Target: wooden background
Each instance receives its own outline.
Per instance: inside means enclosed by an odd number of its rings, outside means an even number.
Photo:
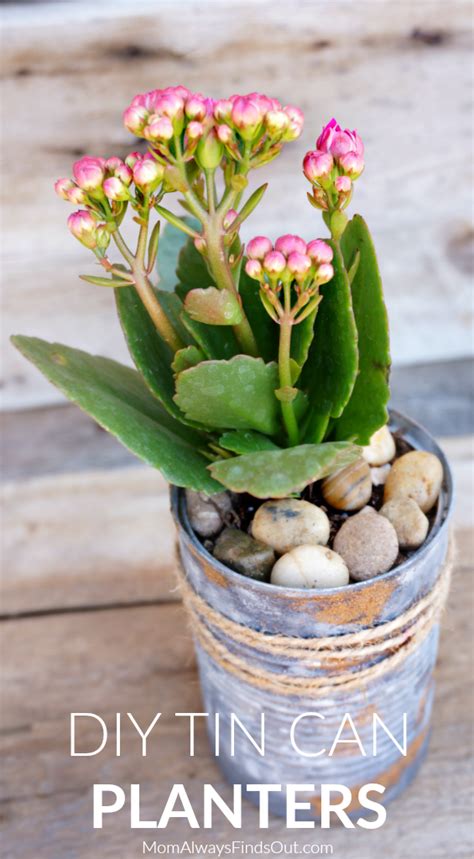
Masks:
[[[343,124],[358,128],[367,145],[367,171],[357,185],[354,207],[366,216],[377,242],[391,319],[394,364],[463,356],[471,350],[470,254],[472,250],[470,179],[472,160],[470,30],[472,6],[465,0],[294,0],[290,3],[276,0],[170,0],[103,2],[11,4],[3,8],[3,147],[4,151],[2,269],[5,282],[3,332],[35,334],[124,359],[127,355],[112,309],[112,295],[78,280],[78,273],[94,271],[92,256],[67,233],[64,221],[72,208],[55,197],[51,186],[56,177],[70,174],[71,162],[83,154],[123,155],[135,146],[135,138],[122,127],[121,112],[136,92],[179,82],[216,96],[259,89],[301,106],[307,115],[304,136],[275,162],[254,175],[254,182],[272,178],[271,188],[252,223],[251,232],[300,231],[308,237],[322,230],[319,217],[304,200],[307,184],[301,173],[301,157],[313,144],[322,123],[334,114]],[[9,345],[5,346],[2,384],[5,408],[22,408],[59,400],[59,396]]]
[[[356,188],[356,205],[371,223],[379,252],[391,318],[394,361],[392,404],[424,423],[442,442],[453,466],[458,498],[454,522],[458,557],[437,672],[438,689],[430,754],[416,783],[390,808],[387,824],[378,832],[299,833],[298,844],[332,843],[339,859],[447,859],[471,859],[474,848],[469,800],[472,783],[472,614],[473,428],[470,308],[472,229],[470,221],[470,2],[418,0],[296,0],[292,2],[232,0],[104,0],[98,2],[14,3],[3,6],[2,147],[4,153],[2,259],[3,286],[2,450],[3,472],[1,612],[2,680],[0,811],[5,859],[131,859],[142,854],[140,833],[131,831],[126,817],[113,822],[103,834],[91,828],[91,786],[92,782],[142,783],[147,797],[145,813],[154,816],[172,782],[184,781],[197,808],[203,781],[211,782],[229,798],[200,730],[196,758],[190,761],[183,750],[186,737],[171,714],[201,707],[190,638],[174,586],[173,532],[165,483],[59,396],[6,342],[10,332],[36,334],[127,360],[109,292],[79,282],[78,273],[93,270],[86,251],[65,232],[68,207],[51,192],[54,179],[69,172],[71,161],[85,153],[124,155],[135,143],[121,126],[121,109],[137,91],[179,82],[216,95],[258,88],[302,106],[308,119],[304,137],[257,178],[274,180],[252,230],[276,233],[295,229],[309,236],[320,227],[306,201],[300,161],[324,121],[334,113],[342,123],[358,128],[367,143],[367,172]],[[123,756],[71,760],[68,755],[68,713],[86,709],[102,714],[110,724],[115,711],[131,711],[143,722],[163,710],[163,733],[150,758],[141,759],[130,735],[126,736]],[[250,844],[260,840],[255,810],[246,806],[243,833]],[[180,843],[191,834],[178,820],[163,837],[163,843]],[[275,820],[265,840],[280,839],[287,845],[296,838]],[[219,823],[212,836],[220,844],[235,835]],[[196,833],[196,842],[209,843],[208,833]]]

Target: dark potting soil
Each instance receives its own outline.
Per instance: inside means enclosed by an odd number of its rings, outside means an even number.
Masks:
[[[225,525],[247,532],[257,509],[263,504],[265,499],[256,498],[247,493],[233,494],[233,510],[225,516]],[[301,498],[310,502],[321,508],[328,516],[330,523],[330,536],[327,546],[332,549],[336,533],[347,518],[359,511],[351,513],[338,510],[332,507],[324,500],[321,489],[321,481],[316,481],[305,488],[301,494]],[[395,460],[414,449],[402,436],[400,431],[394,431],[393,436],[396,446]],[[367,504],[377,510],[383,506],[384,485],[372,487],[372,496]],[[393,567],[398,566],[414,554],[418,550],[400,550]],[[436,516],[437,502],[430,512],[426,514],[429,520],[429,533]],[[214,543],[213,539],[203,539],[198,537],[209,552],[213,553]]]

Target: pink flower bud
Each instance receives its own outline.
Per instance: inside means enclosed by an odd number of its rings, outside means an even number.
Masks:
[[[230,228],[235,220],[238,216],[238,212],[234,209],[230,209],[226,214],[223,220],[223,225],[226,230]]]
[[[307,247],[305,240],[295,235],[287,234],[278,238],[275,243],[275,249],[286,256],[294,252],[301,254],[306,254]]]
[[[133,169],[133,178],[136,186],[146,193],[152,193],[164,178],[164,166],[155,161],[150,159],[145,159],[136,163]]]
[[[172,122],[167,116],[159,117],[155,115],[151,115],[149,124],[144,129],[143,134],[146,139],[152,142],[156,141],[161,142],[168,142],[173,137],[174,133]]]
[[[71,179],[67,178],[60,178],[55,182],[54,187],[56,193],[64,200],[68,201],[69,199],[68,192],[72,189],[76,187],[74,183]]]
[[[126,128],[136,135],[141,136],[148,120],[149,112],[144,106],[138,105],[134,106],[132,105],[124,111],[123,120]]]
[[[205,239],[201,237],[198,237],[194,239],[194,245],[196,249],[201,254],[205,253],[206,249],[206,243]]]
[[[333,159],[331,154],[315,150],[307,153],[303,161],[303,171],[307,179],[312,183],[328,177],[333,167]]]
[[[122,160],[116,156],[112,156],[106,160],[104,166],[106,170],[112,173],[123,164]]]
[[[79,187],[86,191],[97,191],[101,187],[105,174],[105,161],[101,158],[95,158],[88,156],[84,156],[73,164],[73,175]]]
[[[287,259],[287,265],[288,269],[297,279],[302,278],[307,274],[311,267],[312,263],[310,257],[305,254],[294,251],[295,252],[290,253]]]
[[[248,259],[245,265],[245,270],[249,277],[258,280],[262,279],[262,267],[260,262],[256,259]]]
[[[87,202],[87,197],[84,191],[74,184],[73,187],[68,190],[67,195],[67,200],[75,205],[81,205]]]
[[[216,131],[217,135],[220,141],[225,145],[229,144],[230,142],[234,140],[234,134],[232,130],[229,126],[225,125],[218,125]]]
[[[333,250],[327,243],[320,239],[316,239],[308,243],[307,248],[307,254],[313,261],[319,265],[325,263],[330,263],[333,258]]]
[[[143,156],[140,152],[135,151],[127,155],[125,159],[125,164],[132,170],[137,162],[142,160]]]
[[[252,140],[256,135],[260,129],[263,118],[262,114],[258,106],[251,100],[247,97],[237,97],[233,104],[231,116],[232,121],[244,140]]]
[[[330,263],[326,263],[319,266],[316,275],[316,279],[319,284],[324,284],[328,282],[332,279],[334,275],[334,271],[333,267]]]
[[[204,132],[204,125],[199,121],[191,121],[188,125],[186,131],[186,135],[187,139],[192,140],[199,140],[203,136]]]
[[[205,119],[207,112],[207,106],[205,101],[201,96],[193,94],[186,102],[185,107],[185,114],[188,119],[200,122]]]
[[[333,118],[324,128],[316,143],[317,149],[331,153],[336,160],[349,152],[353,152],[362,157],[364,153],[364,147],[361,139],[355,130],[351,131],[348,129],[342,130],[337,121]]]
[[[336,190],[341,193],[347,193],[351,190],[352,182],[350,176],[338,176],[335,180],[334,185]]]
[[[256,236],[249,241],[246,248],[247,255],[250,259],[257,260],[263,260],[265,256],[271,252],[273,247],[270,239],[264,236]]]
[[[344,173],[352,179],[358,178],[364,169],[364,161],[362,156],[355,152],[351,151],[341,156],[339,160],[339,165],[344,171]]]
[[[232,111],[233,105],[232,101],[229,99],[219,99],[215,104],[213,113],[216,120],[221,121],[225,121],[230,119]]]
[[[96,230],[97,228],[97,222],[87,210],[78,210],[69,216],[67,223],[68,228],[72,234],[83,244],[90,249],[95,249],[97,242]]]
[[[282,273],[286,267],[286,260],[284,255],[276,249],[266,254],[263,261],[264,270],[270,275],[277,275]]]
[[[118,177],[110,177],[104,181],[103,186],[104,192],[109,199],[113,201],[124,201],[130,199],[130,193],[127,188]]]
[[[284,137],[285,140],[290,141],[298,139],[302,132],[304,124],[304,115],[300,109],[292,105],[284,106],[284,111],[287,115],[289,119],[289,124],[288,128],[285,132]]]
[[[274,136],[282,134],[283,132],[287,130],[290,124],[290,119],[286,113],[282,110],[269,110],[265,116],[265,125],[267,130],[270,135]]]

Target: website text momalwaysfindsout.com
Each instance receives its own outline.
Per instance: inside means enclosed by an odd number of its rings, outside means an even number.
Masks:
[[[316,843],[306,844],[300,844],[295,841],[286,843],[276,839],[268,842],[259,841],[252,843],[241,840],[235,840],[227,842],[212,842],[205,844],[199,844],[192,841],[185,841],[180,844],[176,843],[164,844],[157,841],[143,841],[142,850],[143,855],[182,856],[197,856],[197,855],[222,857],[235,855],[252,856],[330,856],[334,855],[333,845],[329,844]]]

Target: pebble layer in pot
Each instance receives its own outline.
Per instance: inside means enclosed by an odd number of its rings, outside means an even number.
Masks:
[[[179,86],[137,95],[124,113],[125,126],[149,146],[124,158],[83,157],[73,165],[73,178],[56,182],[58,196],[83,207],[68,218],[69,231],[92,252],[103,272],[81,277],[90,283],[114,289],[117,311],[136,369],[56,343],[18,335],[13,342],[62,391],[147,463],[161,470],[170,483],[183,565],[179,580],[194,632],[203,694],[211,738],[229,736],[237,718],[255,739],[265,718],[265,748],[249,741],[236,755],[225,742],[217,760],[231,783],[280,785],[269,793],[271,811],[284,814],[286,785],[299,785],[304,797],[299,817],[319,817],[322,785],[332,782],[350,790],[345,810],[357,811],[360,786],[376,783],[384,803],[404,787],[418,768],[428,743],[439,620],[449,584],[448,521],[452,497],[450,470],[436,442],[410,419],[388,411],[390,362],[387,317],[373,244],[363,218],[346,216],[354,185],[364,168],[364,148],[359,135],[330,120],[303,162],[310,204],[321,212],[327,237],[285,234],[274,240],[258,234],[243,247],[239,230],[262,200],[267,185],[248,191],[250,172],[268,163],[303,132],[302,111],[257,93],[214,101]],[[122,234],[122,221],[129,212],[139,228],[133,250]],[[182,218],[163,205],[163,197],[176,194],[186,213]],[[121,254],[122,262],[111,259],[110,247]],[[160,240],[161,222],[169,222]]]

